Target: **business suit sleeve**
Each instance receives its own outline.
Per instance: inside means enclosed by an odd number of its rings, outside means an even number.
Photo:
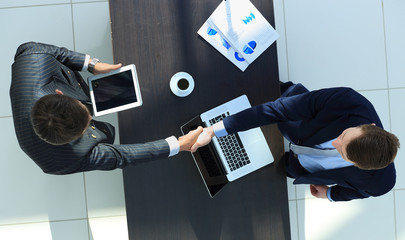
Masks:
[[[329,89],[324,89],[316,91],[308,92],[292,96],[282,97],[274,101],[265,103],[245,110],[224,119],[224,125],[226,130],[229,134],[240,131],[244,131],[253,128],[269,124],[291,121],[300,121],[311,120],[315,118],[325,120],[330,119],[334,119],[346,114],[348,104],[353,105],[359,104],[357,100],[353,102],[353,90],[349,88],[333,88]],[[343,104],[336,104],[336,102],[340,102]],[[357,106],[350,106],[351,109]]]
[[[147,162],[161,158],[167,158],[170,152],[169,145],[166,140],[159,140],[141,144],[125,144],[115,145],[111,144],[101,143],[95,146],[86,158],[82,167],[81,171],[102,170],[110,170],[118,168],[123,168],[130,165],[136,165],[145,162]]]
[[[360,192],[353,189],[347,188],[337,185],[331,187],[331,199],[334,201],[348,201],[356,199],[361,199],[370,197],[370,195],[362,194]]]
[[[81,71],[83,67],[85,59],[85,54],[80,53],[69,50],[66,48],[47,44],[32,42],[28,42],[19,46],[16,52],[15,57],[16,62],[18,58],[31,55],[41,54],[48,55],[54,58],[61,63],[69,68],[74,71]]]

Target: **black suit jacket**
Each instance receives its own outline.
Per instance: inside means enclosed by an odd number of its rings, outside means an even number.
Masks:
[[[60,90],[66,95],[84,102],[90,103],[88,87],[78,72],[82,69],[85,59],[85,55],[67,49],[45,44],[30,42],[21,45],[17,50],[12,68],[12,80],[10,92],[14,125],[18,141],[22,149],[45,173],[56,174],[66,174],[94,170],[109,170],[117,168],[122,168],[130,164],[136,164],[154,158],[167,157],[170,151],[168,143],[164,140],[160,140],[143,144],[113,145],[114,137],[114,129],[110,124],[92,120],[91,124],[82,137],[65,145],[59,146],[51,145],[41,140],[35,133],[32,126],[30,117],[32,105],[41,97],[50,94],[55,94],[56,89]]]
[[[373,123],[382,128],[382,124],[372,104],[364,97],[352,89],[348,88],[337,88],[323,89],[310,92],[299,83],[287,89],[280,98],[275,101],[256,106],[224,119],[224,125],[228,133],[242,131],[263,125],[277,123],[280,130],[287,139],[296,144],[310,147],[338,137],[346,128]],[[335,201],[345,201],[360,198],[383,195],[394,187],[396,179],[396,174],[394,162],[385,168],[378,170],[362,170],[353,166],[305,174],[296,178],[294,184],[311,184],[334,185],[331,190],[331,198]]]

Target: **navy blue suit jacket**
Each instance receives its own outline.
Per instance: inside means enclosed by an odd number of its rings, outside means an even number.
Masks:
[[[374,123],[379,127],[383,127],[381,122],[372,104],[365,98],[357,92],[349,88],[337,88],[323,89],[310,92],[299,83],[289,88],[280,98],[275,101],[256,106],[224,119],[224,125],[228,133],[233,133],[268,124],[277,123],[281,132],[287,139],[296,144],[306,146],[312,146],[326,142],[339,136],[345,129],[361,125]],[[384,195],[394,187],[396,179],[396,174],[394,162],[385,168],[378,170],[362,170],[353,166],[305,174],[296,178],[293,184],[311,184],[334,185],[331,190],[331,198],[335,201],[344,201],[372,196]]]
[[[84,102],[90,102],[88,87],[78,72],[82,69],[85,59],[85,55],[67,49],[45,44],[31,42],[22,45],[18,48],[15,57],[15,61],[12,66],[12,80],[10,92],[14,125],[18,141],[22,149],[45,173],[56,174],[66,174],[94,170],[109,170],[139,163],[153,158],[168,157],[170,150],[167,141],[162,140],[141,144],[113,145],[115,132],[113,127],[108,123],[92,120],[90,125],[81,138],[61,146],[51,145],[41,140],[35,133],[32,126],[30,117],[32,105],[41,97],[50,94],[55,94],[55,90],[59,89],[66,95]]]

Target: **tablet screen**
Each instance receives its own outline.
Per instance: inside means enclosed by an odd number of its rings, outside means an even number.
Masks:
[[[134,83],[131,70],[127,70],[116,74],[108,76],[95,80],[91,81],[96,107],[98,112],[117,107],[136,102],[138,101],[135,90]]]

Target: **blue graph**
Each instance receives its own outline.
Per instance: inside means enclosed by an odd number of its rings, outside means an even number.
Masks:
[[[252,49],[255,49],[257,44],[255,41],[252,41],[250,42],[246,45],[243,47],[243,52],[247,54],[251,54],[255,51]]]
[[[252,13],[251,12],[249,16],[246,16],[246,19],[242,19],[242,21],[246,24],[247,24],[252,21],[253,21],[254,18],[255,20],[255,15]]]
[[[208,35],[213,36],[218,32],[210,27],[208,27],[207,32]]]
[[[237,60],[243,62],[241,61],[245,61],[245,59],[243,57],[239,56],[239,55],[236,51],[235,53],[235,57]]]

